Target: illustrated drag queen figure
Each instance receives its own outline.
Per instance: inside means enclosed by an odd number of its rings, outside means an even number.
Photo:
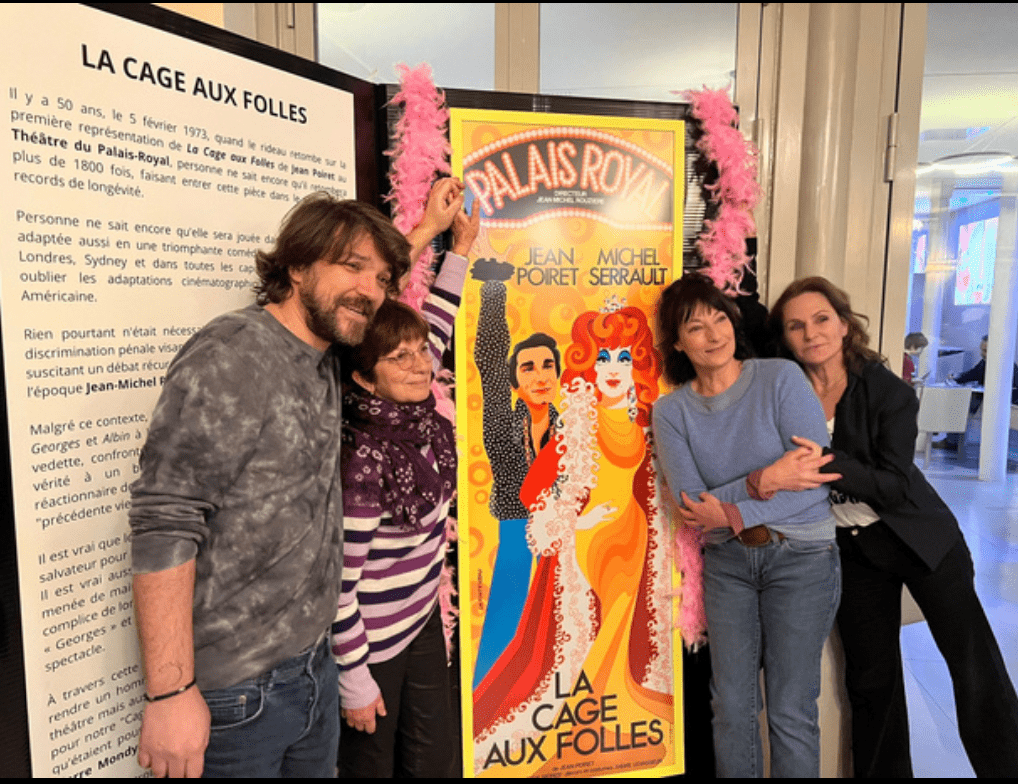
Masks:
[[[582,698],[607,699],[616,709],[604,712],[598,743],[628,743],[633,721],[640,722],[638,732],[656,734],[628,757],[654,764],[665,754],[660,742],[673,721],[667,600],[654,586],[667,575],[663,532],[656,528],[657,512],[649,433],[651,403],[657,398],[661,360],[643,312],[634,307],[621,307],[616,301],[607,312],[584,312],[573,322],[572,343],[564,353],[563,410],[554,436],[534,462],[519,495],[530,513],[527,528],[528,544],[539,560],[516,635],[474,692],[475,772],[506,772],[490,749],[523,749],[545,730],[555,735],[574,726],[567,722],[546,730]],[[514,763],[512,774],[551,773],[555,767],[585,759],[588,745],[579,749],[545,745],[547,763],[534,754],[533,768]],[[584,727],[600,730],[588,717]]]

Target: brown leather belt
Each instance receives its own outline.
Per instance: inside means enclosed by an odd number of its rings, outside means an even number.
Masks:
[[[786,537],[779,532],[773,531],[765,525],[761,524],[745,529],[737,535],[737,539],[746,547],[760,547],[769,544],[772,540],[772,533],[776,535],[779,541],[784,540]]]

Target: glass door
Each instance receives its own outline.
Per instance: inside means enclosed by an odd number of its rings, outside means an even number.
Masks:
[[[942,434],[939,462],[979,473],[985,480],[1002,478],[1005,466],[1014,473],[1018,456],[1018,431],[1011,431],[1012,403],[1018,403],[1018,368],[1014,364],[1018,278],[1015,274],[1015,185],[1018,174],[1018,11],[1013,4],[929,4],[912,238],[909,263],[905,346],[901,359],[903,373],[919,386],[973,386],[966,432]],[[892,359],[896,354],[889,345],[885,351]]]

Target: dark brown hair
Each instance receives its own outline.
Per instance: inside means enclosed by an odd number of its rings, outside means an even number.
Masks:
[[[856,373],[860,372],[863,366],[870,362],[886,363],[885,358],[867,346],[870,340],[867,331],[869,320],[866,316],[856,313],[852,310],[849,295],[823,277],[815,276],[793,281],[781,294],[770,311],[769,322],[771,330],[779,339],[782,355],[795,360],[784,339],[784,307],[794,298],[806,293],[816,293],[825,297],[841,320],[847,325],[848,331],[843,340],[843,353],[846,367]]]
[[[290,271],[305,269],[320,258],[332,263],[338,262],[350,252],[352,245],[366,234],[372,238],[377,251],[390,268],[390,294],[397,293],[398,280],[409,270],[409,243],[383,214],[368,204],[351,200],[339,200],[325,192],[317,192],[302,199],[285,217],[273,250],[256,252],[256,269],[259,279],[255,287],[258,304],[282,303],[292,291]]]
[[[904,346],[906,350],[911,348],[916,349],[926,348],[929,344],[928,340],[922,332],[912,332],[905,336],[904,341]]]
[[[723,312],[732,324],[736,339],[735,359],[746,359],[752,355],[741,334],[741,315],[735,303],[715,286],[710,279],[700,273],[690,272],[675,281],[663,291],[658,306],[657,316],[659,340],[658,349],[664,357],[664,374],[670,383],[679,385],[695,378],[696,371],[685,353],[677,350],[675,344],[679,338],[680,327],[690,319],[696,311],[702,307]]]
[[[345,373],[357,371],[369,381],[374,382],[376,365],[381,358],[398,348],[405,341],[412,341],[420,339],[428,340],[430,333],[429,326],[423,317],[411,307],[394,300],[387,299],[379,308],[365,334],[363,341],[357,346],[347,351],[344,356],[343,369]]]

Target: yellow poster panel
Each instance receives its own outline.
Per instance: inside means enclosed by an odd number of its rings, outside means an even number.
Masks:
[[[672,628],[673,578],[667,556],[667,528],[652,456],[650,409],[661,392],[662,359],[654,344],[653,311],[661,290],[680,269],[684,128],[681,121],[453,109],[450,123],[455,170],[482,211],[482,230],[475,247],[458,323],[457,418],[462,459],[459,491],[461,634],[465,772],[480,777],[529,776],[666,775],[683,771],[680,650]]]

